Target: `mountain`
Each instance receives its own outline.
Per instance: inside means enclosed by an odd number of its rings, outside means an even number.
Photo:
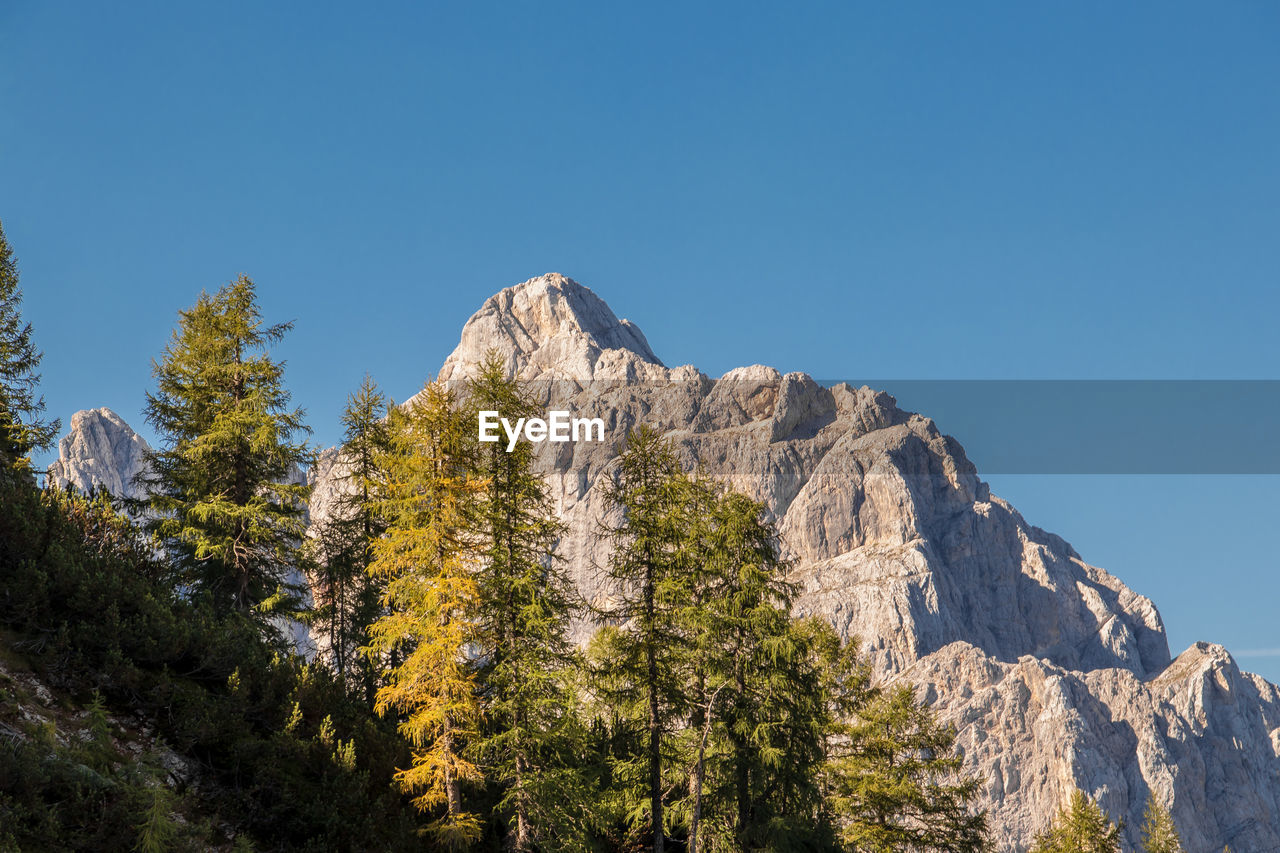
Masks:
[[[1126,826],[1128,845],[1136,846],[1145,798],[1152,790],[1171,809],[1189,853],[1232,850],[1280,853],[1280,688],[1239,669],[1224,648],[1200,642],[1173,659],[1156,605],[1107,572],[1089,564],[1064,540],[1026,522],[1014,508],[991,493],[960,445],[927,417],[903,411],[886,392],[840,385],[826,388],[805,375],[754,365],[712,379],[691,366],[665,367],[634,323],[619,319],[594,292],[553,273],[504,290],[489,299],[464,326],[459,344],[440,370],[441,379],[463,380],[491,350],[551,408],[604,420],[605,441],[537,444],[540,462],[567,530],[559,553],[586,599],[600,602],[614,593],[599,577],[610,544],[597,533],[609,510],[603,487],[615,463],[615,445],[631,426],[644,422],[664,431],[686,462],[766,502],[778,525],[800,590],[796,612],[824,616],[846,637],[859,637],[881,680],[911,682],[942,716],[956,725],[967,768],[983,780],[982,796],[999,850],[1025,850],[1073,788],[1083,789]],[[313,470],[312,518],[322,518],[341,487],[341,454],[330,450]],[[585,622],[574,629],[582,641],[593,629]]]
[[[150,449],[146,441],[110,408],[79,411],[72,416],[69,433],[59,441],[58,458],[50,468],[50,481],[62,486],[70,485],[88,494],[100,487],[119,497],[138,498],[144,495],[134,484],[134,477],[146,468],[145,455]]]

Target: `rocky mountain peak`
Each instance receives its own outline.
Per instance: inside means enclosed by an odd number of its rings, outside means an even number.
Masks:
[[[103,407],[76,412],[71,419],[69,432],[59,442],[59,456],[50,469],[50,481],[64,487],[70,485],[87,494],[102,486],[114,495],[130,498],[141,498],[144,493],[133,484],[134,477],[146,468],[145,457],[150,448],[147,442],[111,409]]]
[[[666,371],[660,359],[654,354],[640,328],[626,319],[619,320],[607,304],[588,288],[559,273],[549,273],[502,290],[490,297],[463,327],[460,342],[444,364],[438,377],[445,380],[467,379],[491,348],[503,356],[511,373],[523,379],[565,379],[582,380],[598,378],[636,379],[665,378]]]

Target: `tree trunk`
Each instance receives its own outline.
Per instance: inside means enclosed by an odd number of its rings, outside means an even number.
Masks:
[[[690,777],[690,795],[693,803],[688,846],[688,853],[698,853],[699,847],[698,837],[701,818],[701,795],[703,784],[705,744],[707,735],[706,730],[710,722],[710,708],[704,706],[705,692],[705,675],[700,671],[697,676],[696,695],[699,701],[691,720],[691,727],[695,730],[702,729],[702,735],[698,748],[694,765]]]
[[[661,724],[658,695],[658,669],[654,635],[655,618],[654,584],[651,570],[645,590],[649,637],[646,644],[649,711],[649,780],[654,853],[664,853],[664,826],[661,781]]]
[[[750,784],[749,769],[745,755],[746,745],[739,739],[735,737],[734,741],[735,763],[735,783],[737,799],[737,832],[741,835],[749,823],[750,817]],[[736,683],[739,696],[745,696],[745,675],[739,664],[736,674]]]
[[[656,685],[651,684],[649,695],[649,751],[650,763],[649,780],[651,796],[651,813],[654,838],[653,845],[653,853],[663,853],[664,849],[663,809],[661,785],[660,726]],[[650,676],[652,681],[656,680],[656,658],[651,646],[649,653]]]
[[[449,819],[454,820],[461,814],[462,810],[460,784],[449,763],[446,761],[445,772],[445,789]],[[443,725],[442,737],[444,750],[451,761],[454,753],[450,721],[446,718]]]
[[[526,762],[522,755],[517,754],[515,764],[516,769],[515,778],[515,784],[517,793],[516,802],[516,836],[513,848],[520,853],[526,853],[532,849],[532,834],[529,820],[527,795],[524,789],[524,780],[526,769]]]

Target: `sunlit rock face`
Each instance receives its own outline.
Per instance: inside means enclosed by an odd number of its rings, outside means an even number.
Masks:
[[[50,480],[62,487],[71,486],[84,493],[90,493],[102,487],[116,496],[133,498],[142,497],[143,493],[133,479],[146,468],[145,455],[150,449],[146,441],[110,408],[77,411],[70,420],[70,432],[59,441],[59,457],[50,468]]]
[[[1109,573],[1085,562],[1064,540],[1026,522],[1016,510],[992,494],[959,444],[924,416],[900,410],[890,394],[867,388],[825,387],[805,375],[754,365],[712,379],[691,366],[665,367],[635,325],[619,318],[590,289],[553,273],[504,290],[489,299],[464,326],[461,341],[438,374],[447,381],[465,380],[490,351],[548,407],[605,421],[606,441],[538,445],[539,461],[566,528],[558,553],[586,599],[600,602],[613,592],[600,576],[610,552],[600,528],[612,520],[604,486],[614,472],[616,445],[635,424],[648,424],[666,433],[687,464],[764,501],[780,531],[800,594],[794,609],[828,619],[844,637],[859,636],[882,681],[907,681],[957,728],[968,771],[978,774],[998,850],[1025,850],[1072,789],[1083,789],[1126,825],[1128,845],[1136,848],[1145,800],[1151,790],[1170,807],[1189,853],[1280,850],[1280,689],[1240,669],[1222,647],[1198,643],[1171,662],[1164,628],[1154,604]],[[341,453],[329,450],[311,472],[313,521],[323,519],[344,487]],[[594,626],[584,620],[573,627],[577,639],[586,640]]]

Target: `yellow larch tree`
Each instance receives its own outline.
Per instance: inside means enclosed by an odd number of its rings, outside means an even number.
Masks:
[[[437,841],[449,849],[462,849],[480,836],[480,818],[462,808],[462,784],[481,782],[481,771],[465,757],[468,742],[475,736],[479,713],[475,668],[467,653],[476,638],[479,595],[475,574],[479,555],[472,524],[484,484],[474,476],[474,441],[468,440],[466,420],[454,395],[442,384],[434,381],[404,409],[391,411],[392,449],[384,461],[388,479],[387,496],[380,507],[389,527],[374,544],[370,572],[385,583],[384,614],[373,624],[367,654],[384,666],[384,684],[375,695],[378,714],[400,716],[400,729],[414,748],[412,765],[396,774],[397,782],[424,812],[445,812],[430,828]]]

